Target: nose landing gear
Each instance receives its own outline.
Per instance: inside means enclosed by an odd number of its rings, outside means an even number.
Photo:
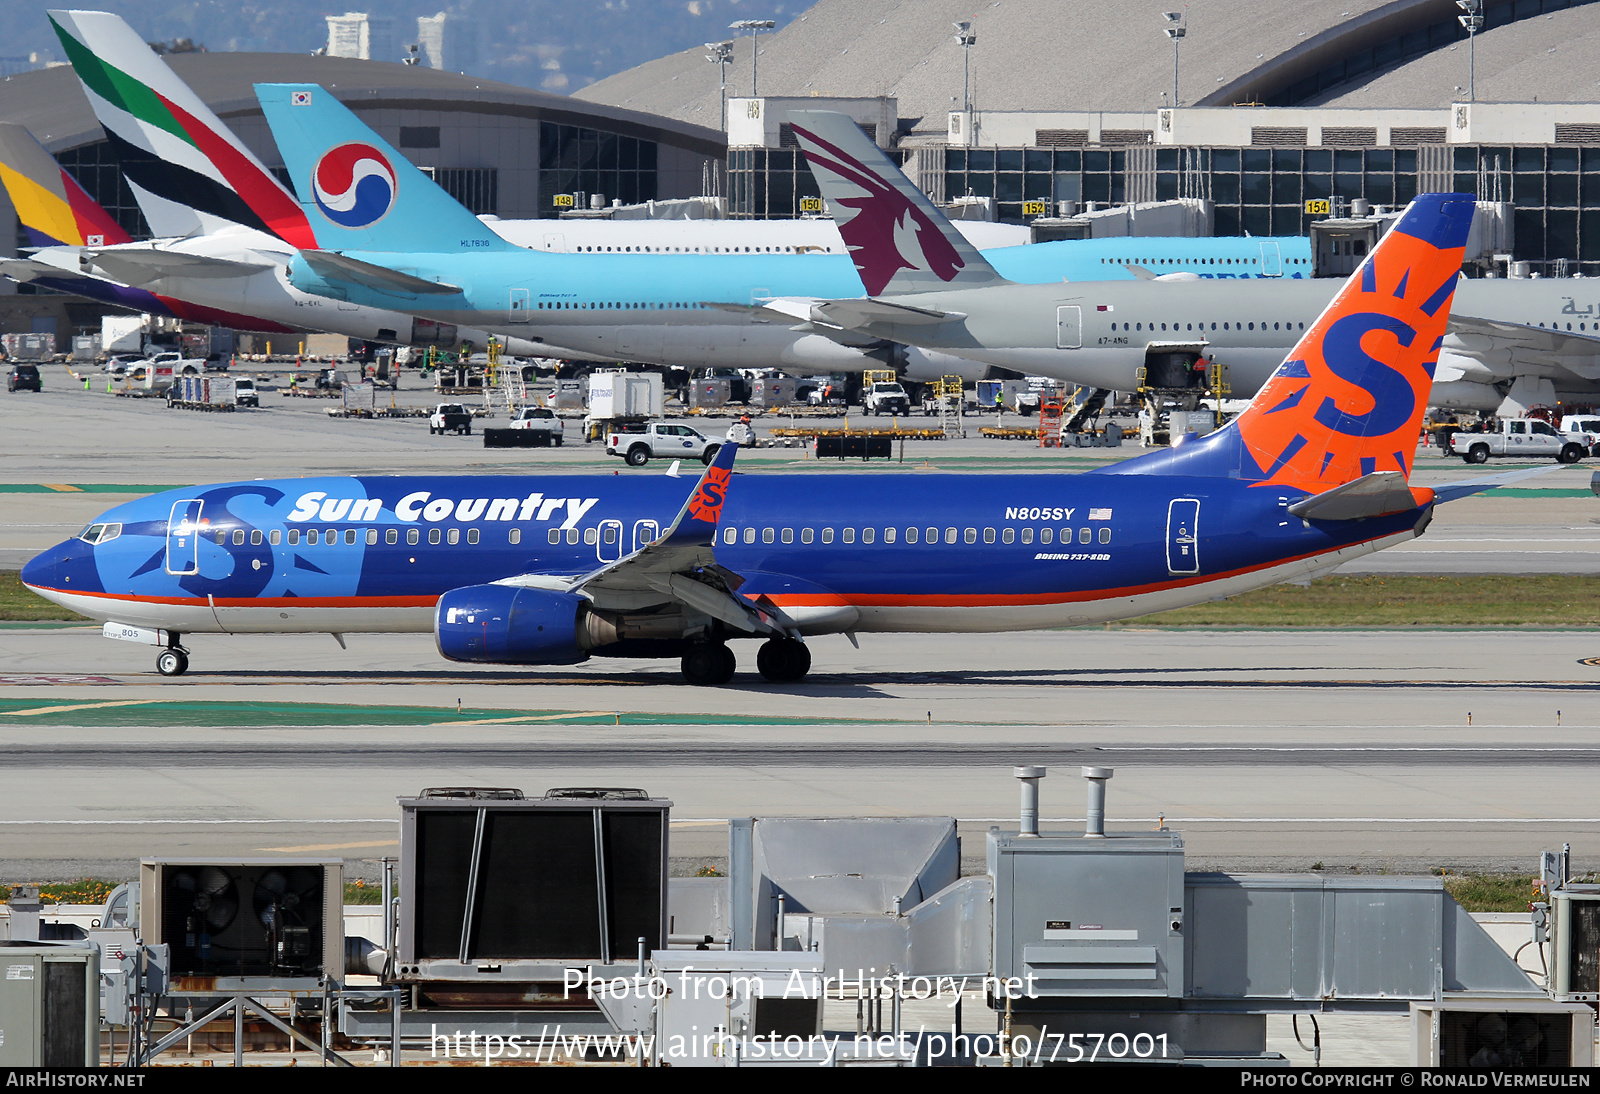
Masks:
[[[189,666],[188,651],[178,644],[180,637],[176,632],[170,635],[169,644],[156,658],[156,669],[161,675],[170,677],[184,674]]]

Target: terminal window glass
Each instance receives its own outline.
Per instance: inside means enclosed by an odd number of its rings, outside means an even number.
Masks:
[[[298,545],[300,541],[300,531],[297,529],[290,529],[288,533],[288,545]]]
[[[438,545],[441,541],[441,532],[439,528],[434,528],[429,531],[428,541],[430,545]]]
[[[520,543],[521,537],[521,529],[517,528],[513,528],[509,530],[508,540],[510,544],[515,545]]]
[[[547,536],[549,544],[559,544],[561,541],[561,529],[552,528],[548,532]]]
[[[566,540],[567,544],[572,545],[578,544],[580,536],[580,530],[575,528],[566,529]]]
[[[821,534],[822,544],[831,544],[834,540],[834,530],[831,528],[823,528]]]
[[[408,545],[416,545],[419,541],[419,530],[415,528],[407,529],[407,541]]]
[[[456,528],[452,528],[448,530],[447,541],[449,545],[455,545],[459,542],[460,536],[460,530]]]
[[[801,533],[801,542],[804,544],[811,544],[814,538],[814,534],[812,528],[804,528]]]

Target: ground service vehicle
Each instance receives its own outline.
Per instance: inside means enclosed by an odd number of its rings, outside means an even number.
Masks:
[[[442,434],[448,432],[471,435],[472,430],[472,415],[462,403],[440,403],[429,420],[431,434]]]
[[[653,457],[684,458],[698,458],[709,466],[721,444],[706,437],[693,427],[677,423],[651,422],[639,426],[637,430],[625,429],[607,434],[606,449],[608,455],[621,456],[631,466],[642,466]]]
[[[547,444],[561,446],[563,442],[563,422],[547,407],[522,407],[514,412],[508,428],[528,431],[544,435]]]
[[[19,363],[11,366],[8,375],[7,384],[9,392],[24,391],[42,392],[42,382],[37,365]]]
[[[907,393],[900,383],[879,381],[873,383],[863,399],[867,413],[873,415],[888,414],[904,416],[910,412],[910,401]]]
[[[1576,463],[1590,453],[1588,447],[1543,420],[1525,418],[1497,419],[1492,431],[1478,433],[1456,432],[1450,438],[1451,448],[1470,464],[1486,463],[1491,457],[1530,458],[1553,458],[1562,463]]]

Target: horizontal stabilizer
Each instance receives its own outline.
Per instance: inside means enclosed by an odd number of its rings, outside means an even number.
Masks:
[[[1398,470],[1372,473],[1330,490],[1303,499],[1287,507],[1290,513],[1304,520],[1351,520],[1371,518],[1409,510],[1417,507],[1418,503],[1407,483],[1406,475]]]
[[[1435,502],[1448,502],[1498,487],[1509,486],[1525,480],[1563,469],[1566,465],[1556,463],[1515,470],[1483,478],[1456,481],[1434,487]]]
[[[211,279],[245,277],[269,268],[268,264],[245,262],[147,248],[87,251],[86,256],[98,267],[111,277],[130,285],[142,285],[165,278]]]
[[[304,250],[299,253],[311,269],[326,280],[348,282],[382,292],[412,295],[456,295],[463,290],[458,286],[442,282],[429,281],[400,271],[355,259],[336,252],[317,250]]]

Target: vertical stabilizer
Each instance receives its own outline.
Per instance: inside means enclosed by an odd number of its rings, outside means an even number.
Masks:
[[[1410,474],[1473,215],[1475,201],[1470,195],[1428,194],[1417,197],[1349,279],[1238,418],[1220,431],[1172,450],[1128,461],[1110,473],[1157,473],[1227,476],[1318,494],[1378,472]]]
[[[114,219],[66,173],[23,125],[0,122],[0,179],[33,246],[45,247],[58,245],[100,247],[129,242],[129,236]]]
[[[790,111],[791,126],[851,253],[868,295],[916,293],[1005,283],[995,270],[853,120],[846,115],[823,111]]]
[[[323,249],[424,253],[451,253],[513,249],[505,241],[390,146],[323,87],[306,84],[258,84],[255,89],[275,139]]]
[[[296,200],[121,17],[101,11],[50,11],[50,20],[154,232],[159,235],[194,234],[236,224],[268,232],[301,249],[318,245]]]

